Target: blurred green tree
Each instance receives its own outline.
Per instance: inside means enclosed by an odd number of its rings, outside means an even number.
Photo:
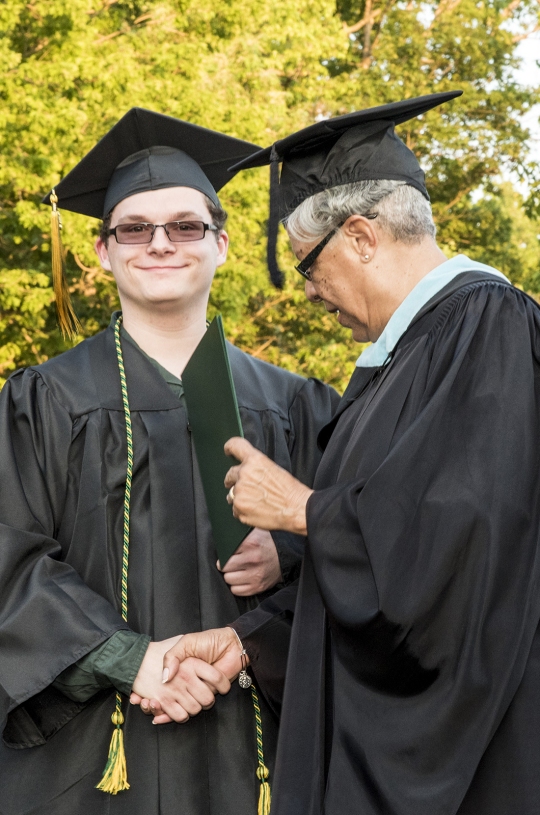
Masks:
[[[275,0],[270,5],[259,0],[145,0],[4,0],[0,7],[0,378],[5,379],[14,368],[42,361],[67,347],[56,328],[50,279],[49,212],[38,201],[132,105],[148,107],[264,145],[319,118],[414,95],[458,87],[466,92],[461,99],[400,128],[400,134],[422,159],[428,176],[441,244],[449,254],[460,251],[499,267],[518,285],[540,292],[539,206],[540,172],[526,163],[527,135],[518,118],[540,99],[539,88],[517,86],[513,76],[516,43],[540,22],[537,0],[338,0]],[[264,260],[268,186],[266,170],[243,172],[224,189],[221,199],[230,213],[231,252],[227,264],[218,271],[211,299],[211,312],[222,311],[229,336],[239,346],[259,356],[305,374],[317,375],[343,388],[360,349],[330,315],[305,301],[300,278],[291,271],[284,292],[275,292],[268,284]],[[98,223],[66,212],[63,233],[70,283],[86,337],[105,327],[117,303],[113,279],[97,266],[93,248]],[[532,193],[527,205],[509,183],[501,183],[502,168],[528,182]],[[279,236],[282,268],[293,269],[285,235]]]

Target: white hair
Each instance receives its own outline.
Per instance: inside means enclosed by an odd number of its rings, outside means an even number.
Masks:
[[[394,240],[409,244],[419,243],[426,235],[435,238],[436,232],[430,205],[420,191],[400,181],[392,180],[370,180],[351,183],[333,187],[318,193],[304,200],[284,222],[290,236],[300,241],[312,241],[325,235],[352,215],[378,214],[377,220],[381,227],[391,235]]]

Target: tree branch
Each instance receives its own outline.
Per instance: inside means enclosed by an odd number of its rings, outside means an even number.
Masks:
[[[275,338],[272,337],[260,345],[255,349],[247,352],[252,356],[258,358],[264,351],[265,349],[271,345]]]
[[[395,4],[395,0],[387,0],[387,1],[382,11],[381,17],[378,23],[378,27],[377,32],[371,44],[371,54],[373,52],[383,29],[383,24],[386,16],[391,6]]]
[[[361,20],[352,26],[348,26],[343,22],[343,27],[344,33],[348,35],[360,31],[370,20],[368,16],[364,16]],[[372,23],[381,13],[382,11],[381,9],[377,9],[371,13],[371,19]]]
[[[117,37],[125,33],[124,31],[116,31],[112,33],[111,34],[105,35],[95,40],[94,43],[95,46],[100,45],[105,42]]]
[[[99,267],[94,266],[90,267],[86,266],[82,261],[77,253],[73,252],[73,257],[77,265],[82,271],[87,272],[95,272],[99,271]]]
[[[517,35],[513,36],[513,42],[515,43],[519,42],[528,38],[533,34],[540,30],[540,22],[534,28],[524,33]]]
[[[133,21],[133,25],[138,25],[142,23],[143,22],[151,20],[153,16],[153,12],[149,12],[142,15]]]
[[[249,322],[253,322],[260,317],[269,309],[281,303],[290,298],[290,295],[287,293],[283,293],[278,297],[268,302],[263,306],[250,318]]]
[[[447,13],[452,13],[460,4],[461,0],[441,0],[440,4],[435,11],[433,18],[431,22],[424,31],[423,34],[424,37],[428,36],[431,33],[433,26],[439,17]]]
[[[511,16],[512,16],[514,11],[522,4],[522,0],[513,0],[506,8],[501,11],[501,18],[506,19]]]
[[[441,16],[442,14],[449,13],[453,12],[458,5],[460,4],[461,0],[447,0],[447,2],[441,2],[439,6],[435,11],[434,18]]]
[[[372,7],[372,0],[366,0],[365,10],[366,24],[364,28],[364,38],[362,56],[362,68],[367,69],[371,62],[371,32],[373,24]]]
[[[276,298],[267,302],[246,320],[245,319],[244,324],[252,324],[267,311],[272,308],[289,299],[291,295],[285,292]],[[229,333],[228,338],[230,341],[234,343],[235,338],[240,334],[242,327],[239,325],[236,330]]]
[[[460,190],[454,198],[454,199],[444,206],[441,211],[443,212],[447,212],[461,200],[465,196],[471,191],[472,187],[468,187]]]

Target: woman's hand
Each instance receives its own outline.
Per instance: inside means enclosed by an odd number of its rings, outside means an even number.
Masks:
[[[131,703],[140,705],[143,712],[163,716],[158,723],[174,721],[181,723],[196,715],[202,710],[212,708],[216,693],[225,694],[230,690],[230,682],[222,672],[205,661],[186,655],[181,662],[175,663],[173,671],[168,682],[164,683],[163,670],[164,660],[168,652],[182,641],[183,637],[150,643],[134,682]]]
[[[162,687],[157,696],[162,698],[140,698],[132,694],[132,702],[147,707],[154,716],[153,724],[165,724],[171,721],[170,709],[168,710],[161,703],[164,694],[168,697],[168,688],[174,689],[179,680],[183,681],[185,677],[189,678],[196,666],[203,666],[221,678],[219,684],[214,681],[211,685],[213,692],[227,693],[230,688],[230,683],[239,673],[242,668],[241,648],[237,637],[232,628],[214,629],[185,635],[165,653],[162,662]],[[249,664],[248,657],[244,656],[245,665]],[[198,695],[199,705],[202,701],[202,697]]]
[[[246,439],[234,437],[225,444],[225,453],[242,462],[229,470],[225,479],[225,486],[230,489],[227,499],[233,508],[233,514],[245,524],[267,530],[283,530],[303,535],[307,534],[306,513],[307,502],[313,491],[252,446]]]

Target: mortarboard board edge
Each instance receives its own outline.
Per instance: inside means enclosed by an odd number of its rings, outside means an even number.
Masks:
[[[380,113],[380,119],[398,125],[417,117],[444,103],[462,95],[462,90],[442,92],[375,107],[349,113],[330,119],[315,123],[276,142],[272,145],[252,155],[229,167],[230,171],[235,173],[243,169],[248,169],[266,165],[270,163],[270,152],[274,146],[281,161],[286,157],[287,151],[306,141],[312,136],[323,136],[323,127],[327,127],[337,135],[339,131],[346,129],[341,126],[349,120],[355,119],[354,126],[377,120]],[[399,115],[402,109],[409,111],[407,115]],[[411,112],[411,102],[418,103],[412,106],[415,112]],[[329,132],[329,139],[333,134]]]

